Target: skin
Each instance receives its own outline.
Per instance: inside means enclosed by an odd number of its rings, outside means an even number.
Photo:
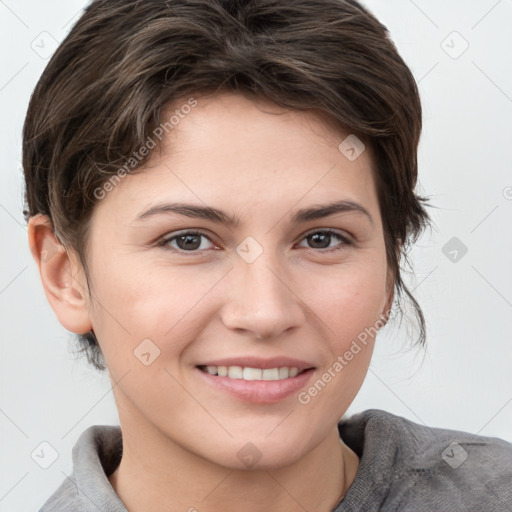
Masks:
[[[46,295],[61,324],[72,333],[83,333],[93,328],[107,362],[123,435],[123,459],[109,480],[129,511],[219,510],[329,511],[337,504],[355,478],[359,462],[355,453],[338,437],[337,424],[359,390],[367,372],[375,340],[371,337],[359,353],[306,405],[299,403],[296,393],[274,403],[251,403],[215,389],[201,378],[195,365],[228,356],[294,357],[311,363],[315,368],[303,390],[307,390],[349,348],[353,340],[391,308],[393,284],[386,259],[383,231],[369,150],[350,162],[337,147],[347,137],[316,113],[285,110],[273,104],[230,93],[198,98],[198,105],[171,130],[144,170],[127,176],[97,204],[93,213],[87,255],[90,273],[91,297],[87,292],[84,272],[73,252],[59,246],[47,217],[37,216],[29,221],[29,242],[38,265]],[[218,208],[241,219],[235,228],[168,212],[135,222],[135,216],[158,203],[180,201]],[[346,199],[362,205],[372,218],[353,210],[294,225],[291,220],[296,210]],[[208,236],[192,240],[202,248],[187,252],[178,239],[158,247],[158,241],[185,229],[200,229]],[[133,352],[148,337],[160,349],[160,356],[146,367]],[[250,264],[235,251],[248,235],[254,238],[264,251]],[[262,456],[250,469],[236,454],[250,441]],[[311,241],[306,235],[330,228],[349,238],[350,245],[335,237]]]

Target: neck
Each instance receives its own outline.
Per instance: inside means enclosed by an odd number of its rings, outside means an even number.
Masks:
[[[357,455],[341,441],[336,427],[316,448],[294,463],[285,467],[268,469],[248,470],[231,469],[217,465],[167,440],[162,451],[161,438],[143,435],[140,430],[128,431],[123,430],[123,456],[120,464],[108,480],[129,512],[182,510],[192,512],[210,511],[217,512],[239,508],[247,512],[256,512],[267,510],[291,512],[309,510],[320,512],[330,512],[339,502],[355,478],[359,461]]]

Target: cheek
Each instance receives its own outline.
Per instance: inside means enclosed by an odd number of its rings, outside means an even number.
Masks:
[[[226,266],[208,266],[205,272],[196,265],[184,265],[174,268],[163,260],[153,260],[153,264],[148,266],[148,255],[143,253],[137,255],[97,251],[92,261],[94,292],[97,304],[92,318],[94,329],[107,359],[133,364],[133,351],[146,339],[152,340],[160,350],[168,355],[180,354],[197,334],[207,327],[213,316],[222,306],[222,299],[215,288],[226,273]],[[325,331],[320,336],[327,341],[322,350],[327,361],[345,352],[356,337],[365,329],[374,325],[381,313],[385,291],[385,259],[378,257],[375,250],[347,258],[340,264],[314,265],[314,270],[302,267],[289,274],[289,286],[312,313],[310,322]],[[291,302],[298,297],[290,296]]]
[[[148,258],[141,254],[140,258],[131,256],[113,258],[111,254],[102,256],[98,253],[92,276],[94,287],[95,307],[91,315],[93,326],[107,360],[110,354],[115,355],[115,364],[124,359],[130,365],[133,361],[133,351],[146,339],[152,340],[161,351],[179,353],[186,345],[196,332],[203,328],[208,319],[205,309],[207,301],[203,300],[223,275],[222,269],[200,272],[193,266],[175,268],[159,263],[148,267],[147,262]],[[107,261],[116,261],[116,264],[98,264],[102,257]]]
[[[386,269],[385,264],[361,260],[344,266],[336,272],[331,271],[329,276],[320,277],[316,275],[316,286],[318,291],[316,295],[310,293],[311,307],[321,317],[325,330],[326,350],[324,354],[322,366],[319,370],[315,380],[299,394],[298,400],[310,413],[311,417],[324,418],[326,424],[336,421],[349,406],[357,394],[366,376],[373,351],[376,333],[382,325],[380,318],[385,303],[386,285]]]
[[[378,321],[386,303],[386,267],[384,258],[356,258],[338,266],[330,266],[307,277],[304,290],[308,297],[308,304],[323,322],[326,327],[326,335],[331,341],[330,346],[333,353],[343,353],[353,340],[361,333],[375,325]]]

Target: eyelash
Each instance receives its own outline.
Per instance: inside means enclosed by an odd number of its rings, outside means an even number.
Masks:
[[[195,250],[187,251],[177,248],[172,248],[168,246],[169,243],[181,237],[188,236],[203,236],[211,242],[214,243],[207,234],[201,231],[185,231],[171,237],[167,237],[158,242],[157,246],[161,247],[165,250],[167,250],[181,254],[189,254],[200,255],[204,251]],[[320,233],[329,235],[335,237],[342,243],[333,248],[325,249],[318,249],[315,251],[315,248],[305,248],[313,251],[322,253],[330,253],[342,250],[346,246],[352,245],[352,243],[349,239],[338,232],[330,229],[317,230],[306,233],[300,241],[305,239],[312,235]]]

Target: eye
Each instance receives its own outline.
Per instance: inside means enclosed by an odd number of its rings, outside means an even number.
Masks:
[[[210,244],[214,244],[209,237],[205,233],[198,231],[183,231],[181,233],[162,239],[157,245],[169,250],[177,252],[199,253],[202,251],[210,249],[207,242],[203,244],[203,240],[207,240]],[[340,250],[351,244],[350,240],[342,234],[335,231],[326,229],[327,230],[319,230],[309,233],[302,239],[308,242],[312,246],[308,249],[319,249],[319,252],[328,252]],[[341,242],[336,245],[332,246],[331,243],[335,239]]]
[[[188,231],[165,238],[157,244],[167,249],[185,252],[199,252],[210,248],[202,244],[201,238],[208,240],[211,244],[211,241],[209,237],[203,233],[198,231]],[[177,245],[172,245],[174,243]]]
[[[311,249],[321,249],[321,252],[329,252],[343,249],[346,246],[351,244],[350,240],[342,234],[332,230],[317,230],[306,235],[303,239],[312,245]],[[336,239],[342,243],[333,246],[330,245],[334,237]]]

